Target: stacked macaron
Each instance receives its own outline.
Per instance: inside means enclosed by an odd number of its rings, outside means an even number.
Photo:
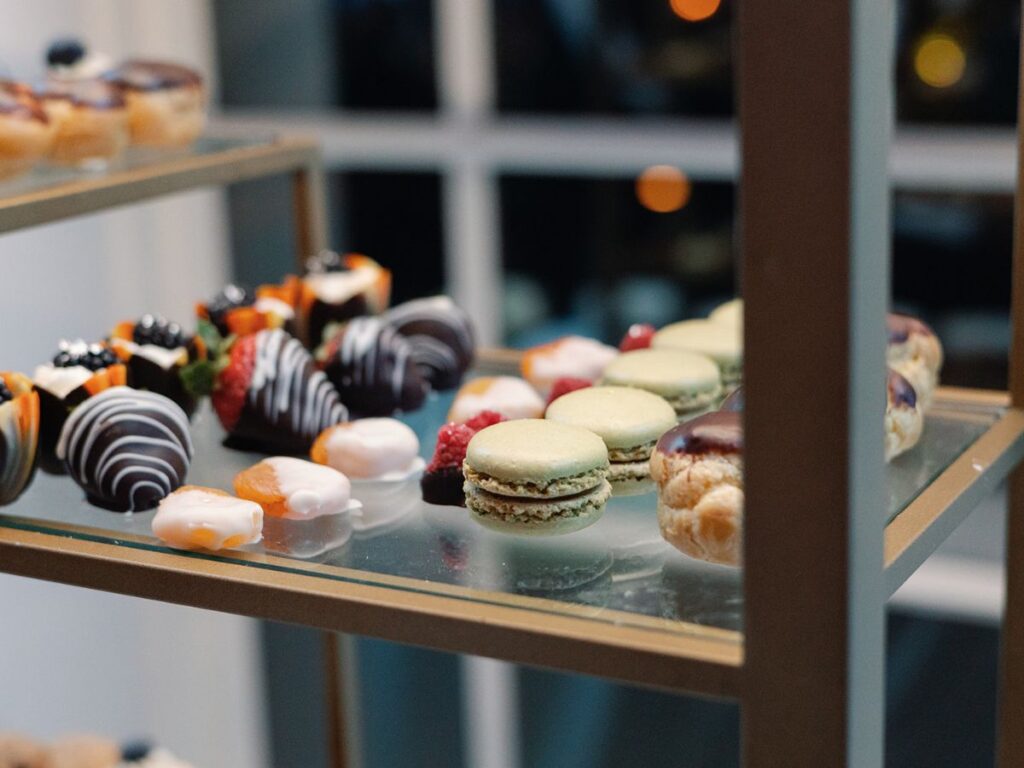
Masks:
[[[589,430],[548,420],[526,419],[499,423],[479,431],[469,442],[464,463],[466,504],[475,519],[483,525],[497,530],[522,534],[551,534],[572,532],[588,526],[600,517],[612,492],[607,477],[609,465],[608,452],[602,439]]]
[[[601,384],[635,388],[647,391],[666,400],[681,419],[712,407],[721,395],[722,385],[718,366],[708,357],[700,354],[674,349],[641,349],[621,354],[604,369]]]
[[[665,399],[640,389],[614,386],[600,386],[581,389],[558,398],[548,407],[545,419],[586,429],[599,436],[605,442],[609,459],[608,478],[616,494],[647,491],[650,486],[650,458],[657,440],[677,423],[676,413]]]

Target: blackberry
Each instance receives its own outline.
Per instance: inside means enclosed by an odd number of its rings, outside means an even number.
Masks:
[[[86,54],[85,46],[78,39],[69,38],[54,41],[49,47],[46,55],[47,63],[51,66],[72,66],[84,58]]]
[[[130,763],[141,762],[147,758],[153,749],[153,745],[146,741],[134,741],[122,745],[121,750],[122,754],[121,758],[123,762]]]
[[[207,305],[207,310],[210,320],[219,327],[223,325],[224,317],[227,312],[238,307],[250,306],[255,303],[255,295],[249,288],[233,284],[227,284]]]
[[[0,405],[13,400],[14,396],[2,378],[0,378]]]
[[[324,250],[314,256],[308,258],[305,263],[306,274],[320,274],[336,272],[348,271],[342,256],[335,252],[328,250]]]
[[[88,344],[81,340],[73,342],[62,341],[59,346],[59,350],[53,359],[53,365],[60,368],[80,366],[93,371],[98,371],[116,364],[118,360],[112,350],[100,344]]]
[[[187,342],[181,326],[177,323],[169,321],[162,317],[147,314],[142,317],[134,327],[133,332],[133,342],[140,345],[153,345],[167,349],[174,349],[184,346]]]

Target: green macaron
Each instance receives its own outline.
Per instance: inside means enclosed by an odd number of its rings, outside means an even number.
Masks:
[[[722,380],[726,385],[738,383],[742,376],[742,332],[739,326],[727,323],[701,319],[683,321],[666,326],[657,332],[652,339],[652,349],[675,349],[704,355],[711,358],[720,367]]]
[[[497,530],[527,534],[549,534],[566,533],[584,528],[599,519],[612,490],[606,478],[609,466],[608,452],[602,439],[592,432],[578,427],[540,419],[525,419],[499,423],[481,430],[469,442],[464,463],[466,505],[478,522]]]
[[[606,367],[601,380],[602,384],[637,388],[650,392],[667,400],[678,416],[685,417],[713,406],[721,394],[722,385],[719,367],[708,356],[672,349],[642,349],[622,354]]]

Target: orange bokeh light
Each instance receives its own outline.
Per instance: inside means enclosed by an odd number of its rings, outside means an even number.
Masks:
[[[719,8],[721,4],[721,0],[670,0],[670,4],[671,8],[676,15],[687,21],[701,21],[710,18]]]
[[[638,177],[636,183],[636,196],[641,205],[649,210],[659,213],[667,213],[679,210],[686,206],[690,199],[692,191],[691,183],[685,174],[677,168],[669,165],[657,165],[646,168]]]

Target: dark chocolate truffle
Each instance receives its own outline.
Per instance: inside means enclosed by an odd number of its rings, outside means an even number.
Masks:
[[[184,483],[193,453],[187,418],[183,410],[165,396],[124,387],[112,387],[89,399],[70,415],[61,433],[56,455],[64,461],[70,475],[85,491],[91,502],[118,511],[129,512],[149,509]]]
[[[382,317],[386,323],[409,341],[412,349],[412,357],[422,376],[438,391],[457,387],[473,360],[475,345],[471,322],[467,314],[447,296],[435,296],[407,302],[391,309]]]
[[[360,317],[348,322],[324,347],[324,371],[337,389],[342,401],[354,412],[364,416],[386,416],[398,410],[409,411],[419,408],[424,402],[429,387],[416,368],[409,342],[376,317]]]

